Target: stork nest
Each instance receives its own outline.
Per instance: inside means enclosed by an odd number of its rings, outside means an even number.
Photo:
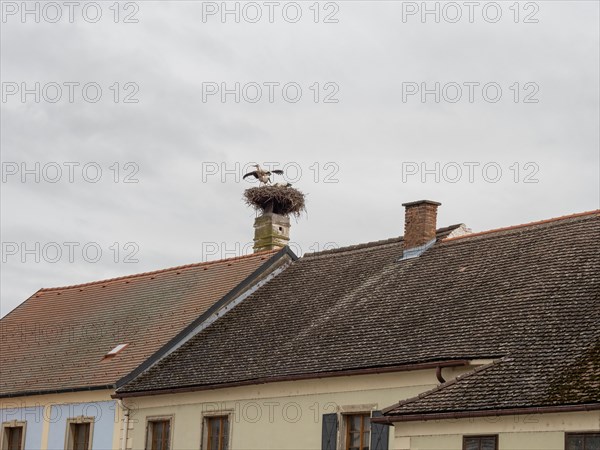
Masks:
[[[305,209],[305,195],[300,191],[291,187],[265,185],[263,186],[250,188],[244,191],[244,197],[246,204],[253,207],[257,210],[267,213],[271,212],[285,216],[292,215],[298,218]]]

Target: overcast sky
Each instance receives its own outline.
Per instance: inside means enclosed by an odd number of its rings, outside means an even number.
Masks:
[[[20,2],[2,2],[1,34],[1,173],[1,315],[6,314],[41,287],[61,286],[231,256],[250,252],[255,213],[242,202],[242,190],[253,185],[240,177],[251,162],[270,163],[286,169],[286,178],[307,195],[307,214],[291,224],[292,248],[298,253],[389,238],[403,234],[403,202],[425,198],[440,201],[438,226],[465,222],[474,232],[599,208],[599,3],[595,1],[480,2],[471,9],[464,3],[425,3],[429,13],[422,16],[423,2],[369,1],[246,3],[229,2],[224,17],[222,2],[160,1],[81,3],[72,10],[63,3],[28,3],[25,16]]]

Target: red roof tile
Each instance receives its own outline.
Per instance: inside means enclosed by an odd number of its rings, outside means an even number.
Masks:
[[[111,385],[137,367],[214,304],[265,264],[277,252],[269,251],[235,258],[188,265],[72,286],[41,289],[0,321],[0,397],[17,393],[97,387]],[[115,356],[104,358],[107,353],[119,344],[129,344]]]

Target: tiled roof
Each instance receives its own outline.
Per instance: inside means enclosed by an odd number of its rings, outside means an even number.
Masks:
[[[598,211],[534,224],[459,238],[443,239],[452,231],[447,229],[438,236],[438,242],[418,258],[400,261],[403,240],[397,239],[309,255],[295,262],[282,274],[252,295],[247,301],[136,379],[117,391],[123,393],[177,389],[198,389],[335,372],[472,358],[501,358],[520,348],[547,341],[556,336],[572,341],[583,330],[597,328],[600,323],[600,219]]]
[[[109,386],[137,367],[232,290],[269,264],[275,252],[263,252],[241,257],[189,265],[79,285],[57,288],[41,289],[0,321],[0,396],[28,393]],[[130,344],[113,357],[103,358],[109,351],[119,344]]]
[[[385,411],[385,416],[390,416],[397,420],[422,420],[429,414],[436,415],[461,412],[495,412],[506,410],[574,406],[600,403],[600,335],[597,329],[581,329],[579,335],[573,334],[574,340],[570,342],[559,337],[516,352],[493,363],[463,375],[417,397],[400,402]]]

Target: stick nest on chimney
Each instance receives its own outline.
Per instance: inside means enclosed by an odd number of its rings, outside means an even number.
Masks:
[[[263,186],[250,188],[244,191],[245,203],[264,213],[273,213],[286,216],[293,215],[298,218],[305,209],[305,195],[300,191],[292,187],[265,185]]]

